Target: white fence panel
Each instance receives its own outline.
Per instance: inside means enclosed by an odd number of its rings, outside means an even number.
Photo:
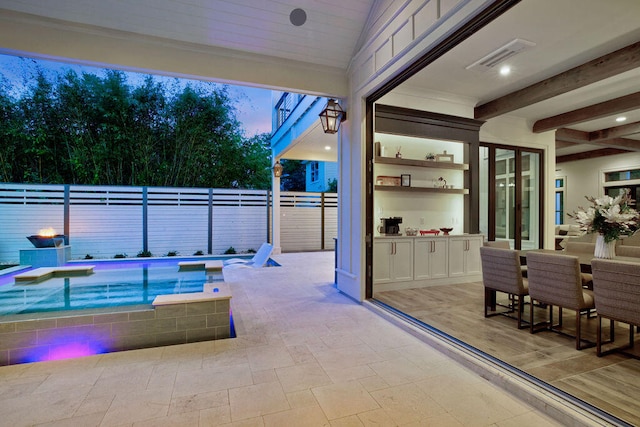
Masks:
[[[321,210],[318,208],[305,208],[281,207],[282,218],[281,219],[281,240],[282,250],[286,252],[308,251],[320,249],[320,218]]]
[[[112,258],[117,254],[126,254],[130,257],[135,256],[143,247],[142,224],[142,206],[102,205],[72,205],[70,207],[69,243],[71,247],[71,255],[73,259],[83,258],[88,254],[96,258]]]
[[[334,238],[337,238],[338,234],[337,219],[337,206],[331,207],[325,206],[324,212],[325,216],[324,223],[325,230],[324,231],[324,249],[333,250],[335,246]]]
[[[148,250],[155,256],[164,256],[170,251],[177,251],[179,255],[187,256],[193,254],[197,251],[201,251],[206,254],[208,249],[208,206],[196,206],[183,205],[179,206],[148,206]]]
[[[58,235],[63,233],[63,212],[64,206],[61,204],[52,205],[40,204],[35,205],[15,204],[0,204],[0,228],[2,231],[2,237],[0,240],[0,262],[7,263],[19,263],[19,249],[30,249],[34,246],[25,238],[30,235],[38,234],[41,229],[52,227]]]
[[[250,249],[258,250],[261,245],[267,240],[267,210],[266,206],[215,206],[213,213],[213,254],[219,254],[223,253],[232,246],[238,252],[245,252]]]
[[[146,191],[147,211],[147,241],[149,251],[156,255],[165,255],[171,250],[183,255],[191,255],[197,251],[208,252],[209,212],[211,208],[212,253],[221,254],[231,247],[240,252],[259,248],[262,243],[268,240],[268,221],[267,192],[257,190],[147,187]],[[144,230],[143,225],[145,188],[120,186],[74,186],[69,186],[69,240],[72,258],[83,258],[88,254],[97,258],[110,258],[118,254],[136,255],[144,249]],[[31,185],[1,183],[0,188],[0,229],[4,232],[0,243],[0,263],[18,263],[20,249],[32,248],[25,236],[38,233],[41,228],[53,227],[59,235],[64,233],[65,185]],[[337,196],[333,194],[294,192],[282,192],[281,197],[281,247],[284,252],[322,250],[321,216],[324,211],[324,249],[332,249],[337,232]]]

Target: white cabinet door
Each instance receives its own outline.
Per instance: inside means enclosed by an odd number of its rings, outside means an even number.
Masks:
[[[465,275],[465,267],[464,254],[466,246],[467,239],[460,237],[449,237],[449,277],[459,277]]]
[[[407,239],[389,240],[385,239],[374,241],[373,253],[373,283],[382,283],[406,281],[413,280],[413,239]]]
[[[406,239],[394,242],[395,245],[393,259],[393,277],[394,281],[406,281],[413,280],[413,261],[414,257],[413,252],[413,239]]]
[[[480,254],[479,250],[483,243],[482,237],[473,236],[475,237],[469,237],[468,240],[467,250],[465,252],[466,274],[470,275],[481,274],[481,261]]]
[[[448,263],[449,254],[448,253],[448,239],[434,239],[434,249],[431,255],[430,260],[431,274],[431,278],[435,279],[438,278],[444,278],[448,277],[449,272]]]
[[[373,283],[386,283],[392,281],[391,260],[393,253],[393,245],[391,240],[375,240],[373,246]]]
[[[449,240],[449,277],[458,277],[477,274],[481,274],[481,266],[479,250],[482,244],[482,236],[477,236],[465,237],[462,236],[458,237],[451,237]]]
[[[420,238],[415,240],[414,251],[414,280],[442,278],[448,276],[448,250],[447,239],[436,239]]]

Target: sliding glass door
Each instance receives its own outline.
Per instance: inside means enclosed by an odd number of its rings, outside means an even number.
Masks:
[[[541,241],[541,213],[542,201],[541,152],[510,147],[503,147],[488,145],[481,147],[481,165],[480,169],[481,189],[480,224],[481,232],[488,236],[489,240],[507,240],[512,248],[523,249],[539,248]]]

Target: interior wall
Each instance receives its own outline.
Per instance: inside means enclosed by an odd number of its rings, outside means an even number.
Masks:
[[[640,152],[635,152],[569,162],[564,162],[556,165],[553,177],[565,177],[565,213],[571,213],[577,210],[580,206],[587,207],[589,203],[585,198],[585,196],[599,197],[603,195],[604,173],[617,170],[640,169]],[[575,224],[575,221],[565,215],[564,220],[565,224]]]

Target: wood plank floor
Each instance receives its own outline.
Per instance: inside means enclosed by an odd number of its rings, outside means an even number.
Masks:
[[[481,283],[462,284],[392,291],[374,292],[374,298],[461,340],[503,361],[634,425],[640,425],[640,361],[629,356],[617,353],[598,358],[594,347],[579,351],[575,349],[575,339],[548,330],[531,335],[528,329],[517,330],[516,320],[501,316],[484,318],[484,289]],[[597,319],[582,316],[583,337],[595,342]],[[563,310],[563,327],[573,335],[575,324],[575,311]],[[628,337],[628,330],[624,324],[616,324],[616,344],[624,344]],[[536,308],[536,322],[544,317],[543,310]],[[529,320],[529,305],[525,309],[524,319]],[[603,325],[608,325],[608,321],[603,321]]]

